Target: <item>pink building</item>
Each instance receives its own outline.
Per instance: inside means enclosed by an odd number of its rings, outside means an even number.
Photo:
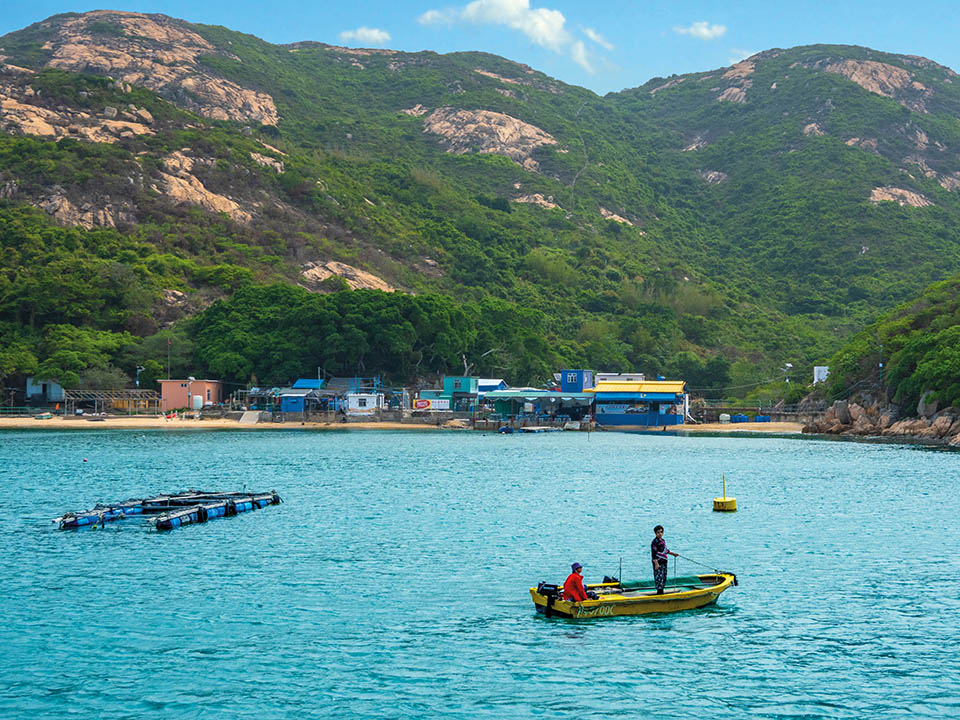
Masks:
[[[189,379],[158,379],[161,390],[161,411],[165,412],[181,408],[200,409],[207,404],[219,404],[222,400],[222,381],[216,380],[187,378]]]

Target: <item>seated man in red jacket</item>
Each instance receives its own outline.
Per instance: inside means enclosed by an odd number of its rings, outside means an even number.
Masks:
[[[582,565],[575,561],[572,565],[572,571],[564,583],[563,592],[563,599],[568,601],[577,602],[581,602],[586,600],[587,596],[582,577]]]

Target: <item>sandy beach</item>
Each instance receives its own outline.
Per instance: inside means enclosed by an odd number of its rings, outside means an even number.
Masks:
[[[109,416],[104,420],[92,420],[86,417],[69,417],[57,416],[42,420],[27,416],[0,418],[0,430],[11,429],[101,430],[106,429],[235,429],[256,431],[301,429],[324,430],[438,430],[446,429],[435,424],[407,422],[362,422],[346,423],[312,422],[261,423],[240,425],[237,420],[213,418],[200,420],[190,419],[167,419],[162,416]],[[798,423],[774,422],[769,423],[707,424],[690,424],[682,426],[682,432],[747,432],[788,434],[801,432],[802,425]]]
[[[723,424],[718,423],[686,424],[682,426],[684,432],[715,432],[734,433],[741,432],[786,434],[801,433],[803,424],[795,422],[771,422],[761,423],[747,422],[749,423]]]

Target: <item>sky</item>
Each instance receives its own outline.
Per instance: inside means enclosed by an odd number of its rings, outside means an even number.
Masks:
[[[721,68],[762,50],[820,43],[860,45],[887,52],[921,55],[960,72],[960,14],[948,0],[845,0],[790,2],[775,0],[602,1],[566,0],[368,0],[296,2],[285,0],[250,2],[246,0],[130,0],[111,9],[164,14],[193,22],[225,26],[277,44],[308,40],[353,47],[381,47],[404,51],[485,51],[527,64],[565,82],[589,88],[600,94],[641,85],[652,78]],[[0,0],[0,36],[60,12],[82,12],[105,7],[61,0]]]

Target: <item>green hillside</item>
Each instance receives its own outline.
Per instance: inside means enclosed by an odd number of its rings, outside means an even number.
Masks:
[[[960,79],[929,61],[853,47],[817,46],[765,52],[733,68],[651,81],[640,88],[602,97],[502,58],[480,53],[439,54],[352,50],[313,43],[277,47],[251,36],[156,16],[99,12],[60,16],[0,38],[0,94],[16,105],[0,122],[0,237],[5,260],[0,292],[0,378],[38,372],[72,383],[108,382],[145,365],[144,381],[166,373],[168,349],[175,348],[169,372],[206,371],[234,382],[281,382],[298,373],[384,374],[396,381],[466,369],[534,384],[560,365],[678,375],[715,396],[768,379],[787,361],[805,373],[883,313],[960,269],[960,120]],[[383,285],[404,294],[345,289]]]
[[[829,393],[833,398],[845,398],[855,392],[869,392],[881,389],[888,399],[901,406],[909,415],[929,390],[928,401],[936,400],[941,408],[952,406],[960,408],[960,275],[928,287],[918,298],[901,305],[859,333],[833,357]]]

